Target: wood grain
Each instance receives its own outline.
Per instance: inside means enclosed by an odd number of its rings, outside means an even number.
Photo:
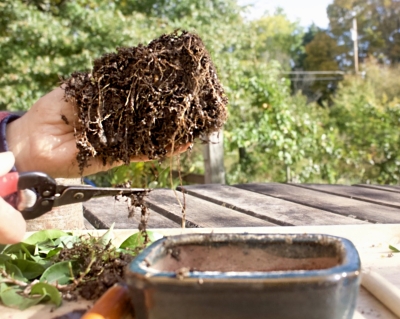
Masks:
[[[175,221],[180,223],[182,216],[182,208],[177,199],[176,194],[182,204],[185,202],[186,208],[186,227],[244,227],[267,226],[276,226],[276,224],[254,217],[233,210],[195,197],[187,194],[185,194],[185,199],[183,199],[183,194],[177,191],[175,196],[174,190],[166,189],[156,189],[151,192],[147,201],[151,209]]]
[[[90,200],[90,201],[84,203],[84,216],[96,229],[107,229],[115,222],[114,229],[135,229],[138,227],[140,220],[140,213],[138,209],[137,210],[132,218],[128,218],[128,210],[127,203],[122,200],[117,202],[114,198],[105,197]],[[179,227],[179,224],[155,212],[150,209],[150,214],[147,226],[149,228],[174,228]]]
[[[317,191],[346,197],[359,200],[378,204],[396,208],[400,208],[400,193],[393,192],[389,192],[384,190],[373,189],[343,185],[337,185],[315,184],[291,184],[291,185],[299,187],[317,190]]]
[[[246,214],[252,216],[283,226],[322,225],[359,224],[366,224],[367,222],[347,217],[322,210],[302,205],[288,201],[241,189],[235,187],[217,184],[211,184],[209,185],[192,185],[184,187],[185,192],[191,195]],[[182,186],[177,189],[182,190]]]
[[[368,188],[374,189],[387,191],[391,192],[400,193],[400,186],[388,185],[381,185],[363,184],[354,184],[353,186]]]
[[[346,216],[354,217],[363,220],[375,223],[400,223],[400,210],[395,208],[383,206],[358,200],[350,199],[339,196],[324,193],[309,189],[306,189],[287,184],[271,183],[266,183],[264,184],[258,183],[252,184],[243,184],[235,185],[235,187],[283,199],[311,207]]]

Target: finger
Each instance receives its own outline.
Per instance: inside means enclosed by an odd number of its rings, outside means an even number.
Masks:
[[[0,224],[0,244],[10,244],[17,243],[23,240],[26,230],[26,223],[20,212],[19,212],[1,198],[0,199],[0,220],[2,221]]]
[[[103,161],[98,158],[91,158],[89,161],[89,166],[83,170],[83,174],[84,176],[92,174],[103,171],[107,171],[114,168],[124,165],[125,163],[121,161],[117,161],[110,164],[103,165]],[[173,152],[169,151],[167,152],[166,157],[168,157],[182,153],[186,151],[190,146],[191,148],[192,143],[186,143],[188,144],[181,145],[175,148]],[[145,155],[138,155],[130,157],[130,162],[143,162],[152,161]]]
[[[169,156],[179,154],[184,152],[188,150],[187,149],[191,147],[193,143],[189,143],[191,142],[187,143],[182,145],[180,145],[174,148],[173,152],[171,152],[171,150],[168,151],[167,156]]]
[[[61,171],[59,170],[52,172],[41,170],[47,173],[54,178],[60,177],[69,178],[73,178],[91,175],[100,172],[104,172],[117,167],[121,166],[125,164],[123,161],[116,161],[111,164],[109,163],[104,164],[102,159],[95,157],[89,159],[87,165],[83,170],[83,172],[80,171],[78,164],[75,160],[69,165],[68,170],[64,170],[62,174],[60,174]],[[188,143],[176,147],[174,152],[168,151],[165,157],[169,157],[186,151],[193,143]],[[152,161],[145,155],[135,155],[130,158],[130,162],[143,162]]]
[[[14,156],[12,152],[2,152],[4,153],[0,153],[0,164],[1,162],[0,169],[0,176],[7,174],[12,168],[14,164],[15,161]]]

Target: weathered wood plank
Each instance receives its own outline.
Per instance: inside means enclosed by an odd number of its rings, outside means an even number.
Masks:
[[[259,183],[247,184],[233,185],[236,187],[283,199],[304,205],[328,211],[346,216],[353,216],[359,219],[377,223],[400,223],[400,210],[395,208],[383,206],[358,200],[350,199],[335,195],[328,194],[320,192],[314,190],[306,189],[287,184],[271,183],[266,183],[264,184]]]
[[[88,230],[92,230],[97,229],[92,225],[94,224],[91,224],[85,217],[84,220],[84,229]]]
[[[381,185],[363,184],[355,184],[351,186],[354,186],[366,188],[369,188],[374,189],[387,191],[391,192],[400,193],[400,186],[388,185]]]
[[[128,218],[128,210],[127,203],[122,200],[118,201],[114,200],[114,198],[104,197],[90,200],[90,201],[84,203],[84,216],[96,229],[107,229],[115,222],[114,229],[137,229],[140,221],[140,212],[137,210],[132,218]],[[175,228],[180,226],[179,224],[155,212],[150,209],[150,214],[147,226],[149,228]]]
[[[163,215],[178,222],[180,222],[182,218],[182,208],[176,197],[177,195],[183,206],[184,202],[186,206],[186,227],[244,227],[267,226],[276,226],[276,224],[238,212],[234,210],[203,200],[187,194],[185,194],[185,199],[183,199],[183,194],[176,190],[176,196],[173,190],[167,189],[156,189],[151,192],[147,201],[150,208]]]
[[[318,209],[302,205],[288,201],[245,190],[230,186],[215,184],[210,185],[195,185],[185,186],[184,190],[189,194],[197,197],[238,211],[279,225],[288,226],[317,225],[363,224],[367,224],[367,222],[347,217]]]
[[[290,184],[294,186],[311,189],[317,190],[317,191],[346,197],[378,204],[396,208],[400,208],[400,193],[389,192],[382,190],[373,189],[343,185],[312,184]]]
[[[223,130],[219,130],[221,131],[212,133],[209,137],[210,143],[206,143],[203,147],[204,167],[205,171],[204,178],[204,183],[218,183],[225,184],[224,152],[223,141]]]

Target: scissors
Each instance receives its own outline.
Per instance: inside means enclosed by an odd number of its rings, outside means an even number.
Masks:
[[[122,195],[125,196],[146,196],[150,191],[150,189],[130,188],[96,187],[85,185],[73,185],[69,186],[57,184],[55,180],[46,174],[41,172],[23,172],[25,173],[12,172],[0,177],[0,196],[5,197],[16,192],[18,193],[18,197],[17,208],[26,220],[33,219],[38,217],[50,211],[54,207],[83,202],[90,200],[91,198]]]

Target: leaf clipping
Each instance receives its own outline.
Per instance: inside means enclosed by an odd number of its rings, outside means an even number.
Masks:
[[[15,308],[23,310],[37,304],[49,302],[57,306],[61,305],[63,298],[75,298],[79,295],[86,299],[97,299],[113,284],[122,280],[124,269],[133,258],[137,254],[144,248],[144,235],[140,231],[130,236],[118,247],[113,246],[114,235],[113,226],[99,238],[88,235],[79,236],[56,229],[38,231],[22,242],[16,244],[2,246],[0,256],[0,300],[4,306]],[[147,240],[154,241],[161,237],[158,233],[147,232]]]

